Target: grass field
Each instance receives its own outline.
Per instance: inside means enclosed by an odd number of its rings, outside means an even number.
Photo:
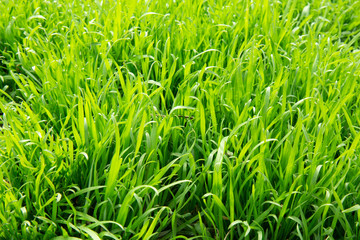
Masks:
[[[0,0],[0,239],[228,239],[360,239],[360,1],[356,0],[291,0],[287,1],[263,0],[138,0],[98,0],[94,1],[76,0]]]

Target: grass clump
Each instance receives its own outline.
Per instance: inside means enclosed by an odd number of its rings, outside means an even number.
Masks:
[[[356,239],[360,237],[360,109],[360,2],[351,0],[337,1],[274,1],[270,0],[214,1],[162,1],[79,1],[2,0],[0,7],[0,239],[280,239]]]

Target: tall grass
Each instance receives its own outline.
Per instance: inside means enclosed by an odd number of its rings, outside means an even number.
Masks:
[[[360,233],[360,2],[355,0],[330,1],[216,0],[81,1],[1,0],[0,8],[0,239],[278,239],[359,239]]]

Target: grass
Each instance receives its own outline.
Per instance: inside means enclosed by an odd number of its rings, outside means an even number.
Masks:
[[[1,0],[0,8],[0,239],[296,239],[360,239],[360,2],[355,0],[329,1],[218,0],[166,1],[162,0],[116,1],[109,0],[83,1]]]

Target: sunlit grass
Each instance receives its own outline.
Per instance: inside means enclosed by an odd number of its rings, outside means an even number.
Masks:
[[[0,239],[272,239],[359,239],[360,232],[360,2],[355,0],[334,1],[270,0],[214,1],[187,0],[181,1],[81,1],[1,0],[0,5]]]

